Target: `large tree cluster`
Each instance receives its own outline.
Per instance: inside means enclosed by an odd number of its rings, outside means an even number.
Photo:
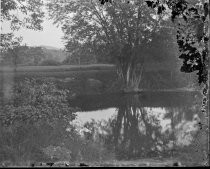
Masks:
[[[171,35],[174,30],[171,24],[167,19],[166,15],[161,17],[157,17],[155,10],[148,8],[146,3],[143,1],[139,1],[137,5],[136,5],[134,0],[129,3],[123,0],[114,1],[110,4],[101,5],[100,1],[90,0],[82,1],[84,0],[72,1],[53,0],[48,3],[48,7],[51,19],[53,19],[55,24],[61,25],[64,33],[64,39],[66,43],[66,47],[68,51],[81,51],[81,47],[85,47],[86,54],[91,54],[96,56],[100,56],[100,58],[106,58],[108,62],[114,62],[117,66],[119,77],[123,80],[126,90],[138,90],[139,84],[141,81],[141,76],[144,66],[144,62],[148,59],[149,55],[157,56],[157,60],[167,60],[167,57],[173,56],[175,51],[174,42]],[[151,45],[156,52],[151,53]],[[159,45],[152,46],[152,43]],[[159,56],[156,55],[159,51]]]

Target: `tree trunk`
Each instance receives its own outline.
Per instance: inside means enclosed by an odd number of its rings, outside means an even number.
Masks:
[[[122,79],[123,83],[123,92],[127,93],[134,92],[140,92],[140,90],[139,86],[141,82],[142,78],[143,66],[143,64],[138,65],[136,64],[119,64],[118,67],[118,75],[121,81]]]

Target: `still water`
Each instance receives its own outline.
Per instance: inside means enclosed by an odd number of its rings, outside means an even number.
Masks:
[[[76,119],[67,124],[62,121],[56,120],[51,126],[44,122],[40,122],[35,125],[30,124],[11,127],[10,132],[2,132],[0,155],[1,162],[9,162],[15,165],[19,165],[34,162],[56,162],[67,161],[72,163],[77,162],[94,162],[101,163],[116,160],[121,161],[125,160],[150,159],[173,159],[192,166],[196,165],[203,164],[205,159],[205,154],[204,150],[207,150],[207,135],[202,132],[202,128],[199,124],[205,119],[200,112],[200,108],[202,97],[200,93],[196,92],[143,92],[139,94],[121,94],[89,95],[79,96],[69,100],[70,106],[77,109],[76,115]]]

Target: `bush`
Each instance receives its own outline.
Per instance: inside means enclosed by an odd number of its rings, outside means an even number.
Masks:
[[[6,125],[12,124],[16,122],[24,122],[24,123],[28,122],[30,123],[41,119],[46,120],[46,122],[54,121],[56,119],[61,119],[65,121],[71,121],[75,119],[75,115],[74,110],[68,104],[67,98],[69,91],[67,90],[61,90],[57,89],[54,83],[46,81],[42,82],[34,79],[26,79],[23,83],[17,84],[14,88],[13,93],[13,97],[9,103],[3,107],[0,117],[2,124],[8,124]]]
[[[14,87],[13,94],[13,98],[5,105],[0,110],[0,165],[8,161],[12,166],[27,166],[32,162],[46,162],[67,161],[65,160],[76,161],[80,157],[85,160],[99,160],[99,155],[104,152],[100,144],[92,141],[87,141],[81,138],[74,126],[70,122],[76,118],[75,109],[69,107],[67,97],[69,94],[69,90],[61,90],[57,89],[54,83],[44,80],[27,79]]]
[[[25,81],[16,85],[13,90],[13,97],[5,105],[1,107],[0,112],[0,163],[3,163],[3,161],[10,161],[12,165],[28,165],[28,162],[33,161],[47,161],[51,159],[42,149],[50,145],[62,146],[63,141],[68,138],[71,139],[72,132],[67,132],[66,129],[68,127],[73,129],[69,123],[70,121],[74,120],[76,116],[73,108],[69,107],[68,103],[67,98],[69,91],[65,90],[60,90],[56,88],[55,84],[51,82],[32,79],[26,79]]]
[[[61,64],[61,63],[55,60],[51,59],[46,59],[48,60],[41,61],[43,62],[39,65],[44,66],[57,66]]]

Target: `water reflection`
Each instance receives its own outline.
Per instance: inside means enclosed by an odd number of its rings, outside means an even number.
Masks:
[[[115,158],[119,160],[124,160],[141,158],[164,157],[174,157],[179,154],[180,150],[186,147],[187,152],[191,151],[190,147],[195,139],[195,137],[199,130],[198,124],[201,120],[199,112],[200,108],[199,104],[195,105],[192,99],[191,106],[183,104],[182,107],[173,106],[169,107],[143,107],[141,101],[141,96],[137,95],[132,95],[134,96],[125,97],[123,104],[116,108],[115,114],[109,113],[113,115],[108,120],[101,117],[100,121],[95,119],[87,121],[83,126],[86,130],[84,130],[83,135],[86,139],[98,142],[103,143],[103,146],[110,150],[114,150]],[[187,154],[192,158],[191,154]]]
[[[203,156],[202,151],[207,147],[207,136],[202,137],[202,144],[199,148],[194,146],[195,139],[200,131],[198,123],[204,119],[200,113],[200,104],[193,104],[198,101],[195,99],[199,94],[181,96],[174,94],[172,100],[177,100],[177,97],[182,99],[183,104],[171,103],[166,97],[164,105],[162,100],[158,100],[158,97],[154,99],[150,96],[134,95],[119,97],[118,102],[113,102],[107,101],[106,106],[97,104],[100,100],[96,97],[94,109],[93,103],[84,105],[74,107],[80,107],[81,111],[77,113],[77,117],[74,121],[70,123],[60,118],[54,119],[53,123],[49,123],[45,120],[40,120],[35,123],[17,123],[6,127],[2,127],[0,131],[0,162],[10,161],[14,165],[21,165],[32,162],[67,161],[71,162],[80,161],[91,161],[93,162],[108,161],[115,159],[120,160],[127,160],[145,158],[178,158],[182,160],[193,162],[200,164],[203,160]],[[99,106],[107,108],[103,110],[99,110]],[[146,104],[145,100],[149,101]]]

